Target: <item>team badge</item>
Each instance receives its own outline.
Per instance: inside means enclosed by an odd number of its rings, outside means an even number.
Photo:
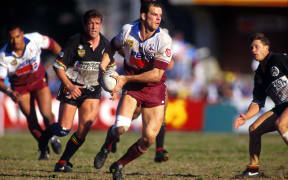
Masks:
[[[16,66],[18,63],[16,58],[14,58],[11,62],[10,64],[13,66]]]
[[[129,48],[132,48],[134,43],[134,41],[132,40],[126,40],[126,43]]]
[[[85,49],[82,48],[84,48],[83,45],[80,44],[78,47],[78,51],[77,51],[79,56],[81,57],[81,58],[85,56],[86,52]]]
[[[278,76],[280,71],[279,70],[276,66],[272,66],[271,69],[271,75],[274,77]]]
[[[167,57],[171,57],[171,49],[167,48],[165,52]]]

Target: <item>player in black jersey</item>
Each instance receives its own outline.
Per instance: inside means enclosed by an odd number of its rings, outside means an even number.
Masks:
[[[60,159],[55,166],[54,171],[59,172],[68,172],[72,171],[72,165],[69,160],[84,142],[90,128],[97,116],[100,102],[101,92],[101,88],[98,79],[100,73],[100,69],[106,69],[108,63],[102,63],[102,56],[111,56],[110,42],[99,32],[101,31],[103,16],[95,8],[86,12],[83,17],[83,24],[85,33],[73,36],[71,39],[59,54],[54,64],[54,68],[58,77],[62,83],[58,93],[57,98],[60,102],[59,113],[59,123],[55,123],[46,130],[41,137],[41,142],[38,148],[42,149],[46,147],[49,138],[54,134],[55,134],[61,137],[68,135],[73,125],[73,120],[78,108],[78,129],[71,137],[67,143],[65,150]],[[105,64],[105,68],[101,66]]]
[[[245,114],[240,113],[239,117],[234,120],[234,127],[237,128],[242,125],[248,120],[254,116],[259,112],[260,108],[264,106],[266,97],[269,96],[275,104],[274,108],[260,116],[249,128],[249,140],[250,163],[242,174],[234,176],[237,178],[254,177],[259,176],[259,161],[261,149],[261,137],[263,134],[277,130],[288,146],[288,81],[287,77],[288,73],[288,57],[286,54],[274,53],[270,51],[270,43],[268,38],[263,33],[256,33],[251,39],[251,51],[253,58],[260,63],[255,73],[254,81],[253,100]]]

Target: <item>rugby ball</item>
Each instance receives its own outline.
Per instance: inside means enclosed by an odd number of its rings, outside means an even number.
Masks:
[[[110,76],[113,75],[117,75],[119,74],[115,71],[113,70],[109,70],[107,71],[102,75],[101,82],[102,87],[105,91],[112,92],[112,91],[116,85],[117,83],[116,79]]]

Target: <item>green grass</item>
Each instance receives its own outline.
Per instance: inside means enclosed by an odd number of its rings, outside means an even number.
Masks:
[[[169,152],[170,161],[163,163],[154,163],[154,156],[155,146],[153,145],[147,153],[129,164],[124,168],[125,179],[132,180],[160,180],[164,179],[175,180],[193,179],[197,180],[216,179],[230,179],[235,175],[244,170],[249,161],[248,150],[248,135],[244,134],[217,134],[199,133],[177,132],[166,132],[165,147]],[[60,156],[52,153],[48,161],[37,161],[38,155],[36,142],[28,132],[7,132],[5,136],[0,137],[0,179],[97,179],[101,180],[108,179],[112,179],[112,175],[108,173],[108,169],[111,164],[126,152],[127,148],[139,138],[141,134],[135,133],[128,133],[121,137],[121,141],[118,145],[118,151],[114,154],[110,154],[103,168],[97,171],[93,166],[93,161],[96,154],[104,141],[106,132],[92,131],[88,136],[85,142],[76,154],[72,157],[71,161],[74,165],[72,173],[54,173],[53,169]],[[270,134],[262,137],[261,169],[269,178],[264,179],[283,179],[288,177],[288,161],[287,147],[278,134]],[[64,147],[70,136],[61,139]]]

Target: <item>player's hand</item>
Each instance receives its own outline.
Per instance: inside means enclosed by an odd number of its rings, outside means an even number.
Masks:
[[[247,119],[246,115],[245,115],[241,113],[240,112],[240,116],[239,117],[235,119],[234,124],[234,128],[236,129],[243,125],[244,124],[246,124],[244,123],[248,120]]]
[[[19,101],[20,96],[21,98],[21,94],[19,92],[15,91],[10,91],[12,92],[8,93],[8,97],[9,95],[15,103],[18,103]]]
[[[111,75],[111,77],[115,78],[117,82],[116,86],[115,87],[112,92],[115,92],[116,93],[121,90],[126,83],[127,83],[127,79],[126,76],[121,75],[119,76],[115,75]]]
[[[117,99],[117,92],[112,92],[110,93],[111,97],[110,100],[114,100]]]
[[[99,69],[100,69],[100,73],[104,74],[107,70],[105,70],[107,69],[103,67],[101,63]]]
[[[82,90],[83,86],[73,85],[72,86],[68,88],[70,93],[69,97],[73,99],[76,99],[82,95],[81,88]]]

